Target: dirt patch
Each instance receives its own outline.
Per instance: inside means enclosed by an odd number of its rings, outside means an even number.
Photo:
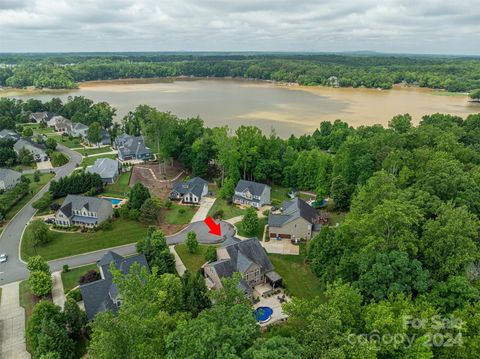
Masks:
[[[174,181],[181,180],[186,176],[183,173],[178,179],[177,177],[183,170],[179,162],[175,161],[172,166],[170,163],[166,167],[166,172],[163,171],[163,165],[161,173],[158,164],[143,164],[134,166],[129,185],[131,188],[135,183],[139,182],[146,186],[152,194],[162,200],[166,200],[172,188]]]
[[[179,224],[170,224],[166,223],[165,214],[165,209],[162,209],[161,214],[160,212],[159,220],[157,226],[163,231],[165,235],[170,235],[178,233],[180,231],[189,225],[189,224],[190,223],[181,225]]]

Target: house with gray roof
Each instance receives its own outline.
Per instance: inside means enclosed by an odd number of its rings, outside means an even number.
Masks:
[[[55,224],[62,227],[78,226],[90,228],[97,226],[104,221],[112,217],[113,213],[112,203],[109,200],[95,197],[91,197],[80,195],[67,195],[62,205],[55,215]]]
[[[235,189],[235,193],[233,197],[233,203],[237,204],[242,205],[252,206],[258,209],[264,205],[270,204],[270,195],[271,189],[268,185],[260,183],[249,181],[244,180],[240,180],[237,185]]]
[[[151,152],[149,148],[145,146],[144,141],[142,136],[131,136],[127,134],[122,134],[115,139],[115,147],[118,151],[118,156],[119,160],[123,161],[136,160],[149,160],[151,157]]]
[[[283,239],[311,239],[314,227],[318,222],[318,216],[316,210],[300,198],[295,198],[291,200],[283,202],[279,213],[270,213],[268,219],[268,228],[270,238]]]
[[[83,139],[87,137],[88,126],[85,125],[79,122],[75,122],[68,126],[67,124],[67,131],[70,136],[75,137],[79,137]]]
[[[62,116],[53,116],[46,124],[50,127],[54,127],[57,132],[64,132],[68,133],[68,132],[72,125],[71,121]]]
[[[13,147],[14,151],[18,154],[22,148],[24,148],[32,153],[34,160],[38,162],[46,161],[48,160],[48,156],[46,152],[46,146],[44,145],[39,144],[27,138],[21,138],[15,143]]]
[[[111,263],[124,274],[130,274],[131,267],[134,263],[138,263],[141,268],[145,267],[149,272],[150,270],[144,254],[139,254],[126,258],[110,250],[96,263],[101,277],[99,280],[86,284],[80,285],[80,290],[88,320],[93,320],[97,313],[109,310],[116,314],[121,303],[121,298],[117,287],[113,282],[110,267]]]
[[[208,182],[199,177],[195,177],[191,179],[186,181],[179,181],[174,183],[173,188],[169,196],[173,200],[180,200],[184,203],[189,203],[196,204],[200,203],[201,198],[208,193]]]
[[[4,129],[0,131],[0,140],[11,140],[16,141],[20,139],[20,135],[19,135],[13,130],[8,129]]]
[[[101,178],[103,182],[108,184],[115,183],[119,176],[121,172],[121,164],[118,160],[114,159],[104,158],[97,158],[93,166],[89,166],[86,170],[86,172],[93,173],[97,173]]]
[[[20,181],[21,177],[21,173],[7,168],[0,168],[0,190],[3,191],[10,189],[16,186]]]
[[[203,268],[208,286],[213,289],[221,289],[223,286],[221,279],[230,277],[237,272],[241,274],[242,278],[240,282],[240,287],[247,295],[251,295],[255,286],[266,283],[275,288],[281,285],[282,279],[279,274],[275,272],[272,264],[265,250],[261,245],[257,238],[252,238],[245,240],[240,240],[234,237],[230,237],[221,246],[217,248],[217,260],[213,262],[205,264]]]
[[[41,123],[42,122],[47,123],[51,118],[55,116],[56,115],[52,112],[34,112],[30,114],[29,118],[29,122],[37,123]]]

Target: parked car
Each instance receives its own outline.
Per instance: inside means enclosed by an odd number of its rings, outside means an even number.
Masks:
[[[8,257],[5,253],[1,254],[0,255],[0,263],[3,263],[7,261]]]
[[[52,218],[47,218],[43,221],[48,224],[53,224],[55,222],[55,218],[51,217]]]

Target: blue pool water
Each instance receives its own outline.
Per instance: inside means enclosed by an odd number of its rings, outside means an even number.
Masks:
[[[264,322],[268,320],[271,316],[273,312],[273,309],[269,307],[259,307],[254,312],[256,320],[259,322]]]
[[[117,205],[122,202],[122,199],[112,198],[104,198],[106,199],[110,201],[111,201],[112,205],[115,205],[113,206]]]

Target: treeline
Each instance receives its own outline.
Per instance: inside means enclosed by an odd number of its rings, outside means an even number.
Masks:
[[[13,65],[0,68],[0,86],[22,87],[29,86],[56,88],[75,88],[78,82],[93,80],[187,76],[204,77],[224,77],[247,78],[297,83],[312,86],[317,85],[349,87],[361,87],[390,89],[394,84],[405,83],[424,87],[445,89],[449,91],[469,91],[480,87],[480,60],[472,58],[385,56],[310,55],[292,54],[252,54],[248,55],[220,54],[216,55],[208,54],[160,54],[64,55],[60,54],[46,58],[41,56],[34,57],[4,56],[0,60]]]
[[[103,189],[103,183],[100,176],[98,174],[81,171],[78,171],[67,177],[61,177],[58,181],[52,180],[50,184],[49,191],[52,195],[53,199],[63,197],[69,194],[79,194],[84,193],[87,195],[94,195],[101,192]]]

